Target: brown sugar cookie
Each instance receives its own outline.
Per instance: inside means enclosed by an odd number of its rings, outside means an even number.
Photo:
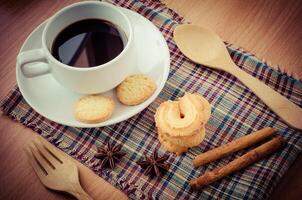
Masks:
[[[99,123],[108,120],[111,116],[114,110],[115,105],[113,100],[109,97],[102,96],[98,95],[90,95],[82,97],[75,103],[74,110],[74,115],[77,120],[84,123]]]
[[[116,88],[117,96],[120,102],[126,105],[137,105],[145,101],[146,100],[155,92],[156,88],[156,84],[154,80],[150,77],[146,75],[140,74],[135,74],[137,75],[132,75],[128,77]]]

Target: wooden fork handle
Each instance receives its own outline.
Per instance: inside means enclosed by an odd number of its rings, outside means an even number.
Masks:
[[[83,190],[81,186],[77,186],[75,190],[69,191],[67,191],[77,199],[80,200],[93,200],[93,198],[87,193]]]
[[[242,70],[231,61],[229,65],[227,71],[236,77],[244,84],[255,94],[273,111],[282,119],[288,124],[293,127],[297,129],[302,129],[302,109],[291,101],[274,90],[257,79]]]

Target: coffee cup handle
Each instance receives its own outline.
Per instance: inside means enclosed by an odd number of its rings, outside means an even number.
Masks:
[[[33,49],[35,50],[24,51],[26,52],[21,52],[17,57],[17,68],[21,69],[21,70],[24,75],[25,76],[29,78],[38,76],[46,74],[50,72],[50,67],[44,52],[42,49]],[[31,63],[33,64],[29,65],[27,65]]]

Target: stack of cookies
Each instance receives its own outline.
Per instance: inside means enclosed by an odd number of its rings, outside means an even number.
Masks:
[[[190,148],[199,145],[203,140],[205,136],[205,125],[210,117],[211,113],[211,107],[208,101],[199,94],[193,94],[187,93],[176,101],[167,101],[162,103],[157,109],[155,116],[155,120],[158,133],[159,141],[167,151],[180,155],[181,153],[185,152]]]

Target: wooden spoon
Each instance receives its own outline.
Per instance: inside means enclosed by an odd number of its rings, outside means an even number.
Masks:
[[[235,65],[221,39],[214,31],[194,25],[188,24],[177,26],[174,31],[174,39],[181,52],[193,61],[199,64],[205,65],[212,68],[225,71],[231,74],[240,80],[244,84],[281,118],[287,123],[293,127],[298,129],[302,129],[302,109],[298,106],[290,101],[285,97],[281,95],[257,79],[245,72]]]

